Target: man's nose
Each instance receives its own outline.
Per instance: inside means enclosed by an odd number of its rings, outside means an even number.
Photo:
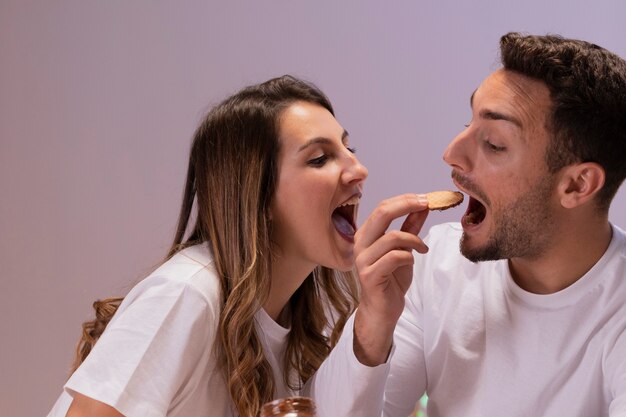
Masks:
[[[453,168],[463,172],[471,170],[471,160],[470,155],[471,139],[469,135],[469,127],[468,127],[456,136],[447,147],[443,155],[443,160]]]

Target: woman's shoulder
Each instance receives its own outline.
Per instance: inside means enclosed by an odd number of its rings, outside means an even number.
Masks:
[[[125,300],[129,302],[139,297],[159,297],[165,294],[171,295],[175,294],[202,299],[210,306],[217,307],[221,299],[221,284],[214,266],[213,258],[206,244],[201,244],[186,248],[176,253],[140,282],[130,291]]]
[[[76,371],[66,385],[67,392],[77,392],[113,406],[125,415],[165,415],[172,404],[178,403],[193,393],[194,398],[206,392],[207,375],[217,375],[215,341],[218,334],[220,307],[220,285],[208,248],[200,245],[181,250],[165,262],[129,292],[87,358]],[[61,401],[57,407],[63,411],[67,405]]]

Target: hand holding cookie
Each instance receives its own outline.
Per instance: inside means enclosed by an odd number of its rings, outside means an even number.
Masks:
[[[362,299],[368,308],[368,288],[379,290],[384,287],[384,296],[392,298],[378,309],[382,317],[388,315],[389,320],[395,322],[402,310],[402,299],[412,280],[413,250],[423,254],[429,250],[418,236],[430,210],[445,210],[458,205],[463,201],[464,195],[457,191],[435,191],[423,195],[413,194],[406,194],[390,198],[380,203],[355,234],[355,261],[363,289]],[[387,230],[393,221],[406,215],[400,230]]]
[[[461,192],[447,191],[436,191],[425,195],[405,194],[388,199],[380,203],[355,234],[355,262],[361,284],[361,301],[355,318],[354,331],[354,352],[361,363],[372,366],[385,362],[390,348],[395,326],[404,308],[404,297],[412,281],[414,257],[412,251],[425,254],[429,249],[418,236],[430,210],[443,210],[459,205],[463,199]],[[393,221],[406,215],[400,230],[387,230]]]

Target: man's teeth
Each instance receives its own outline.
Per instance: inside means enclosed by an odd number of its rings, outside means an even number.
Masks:
[[[476,213],[473,212],[466,215],[466,220],[468,224],[476,224],[477,222],[477,217],[478,217]]]
[[[354,196],[345,202],[339,205],[339,207],[341,207],[349,205],[356,205],[360,200],[361,199],[357,196]]]

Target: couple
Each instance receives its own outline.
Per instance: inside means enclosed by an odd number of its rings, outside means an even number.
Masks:
[[[590,43],[551,36],[524,36],[511,32],[500,39],[502,67],[487,77],[471,96],[472,120],[443,153],[457,187],[470,197],[461,223],[435,226],[423,242],[418,236],[428,212],[424,195],[406,194],[382,202],[356,232],[356,211],[367,170],[356,158],[346,130],[335,120],[331,103],[318,89],[291,77],[282,77],[240,91],[210,111],[194,136],[178,230],[166,261],[124,298],[95,303],[101,311],[96,321],[85,325],[76,367],[49,416],[256,416],[262,403],[294,394],[312,396],[317,402],[319,416],[408,416],[422,393],[429,394],[428,416],[626,416],[626,233],[608,222],[609,205],[626,174],[626,61]],[[386,231],[393,219],[405,218],[400,231]],[[355,262],[360,284],[351,271]]]

